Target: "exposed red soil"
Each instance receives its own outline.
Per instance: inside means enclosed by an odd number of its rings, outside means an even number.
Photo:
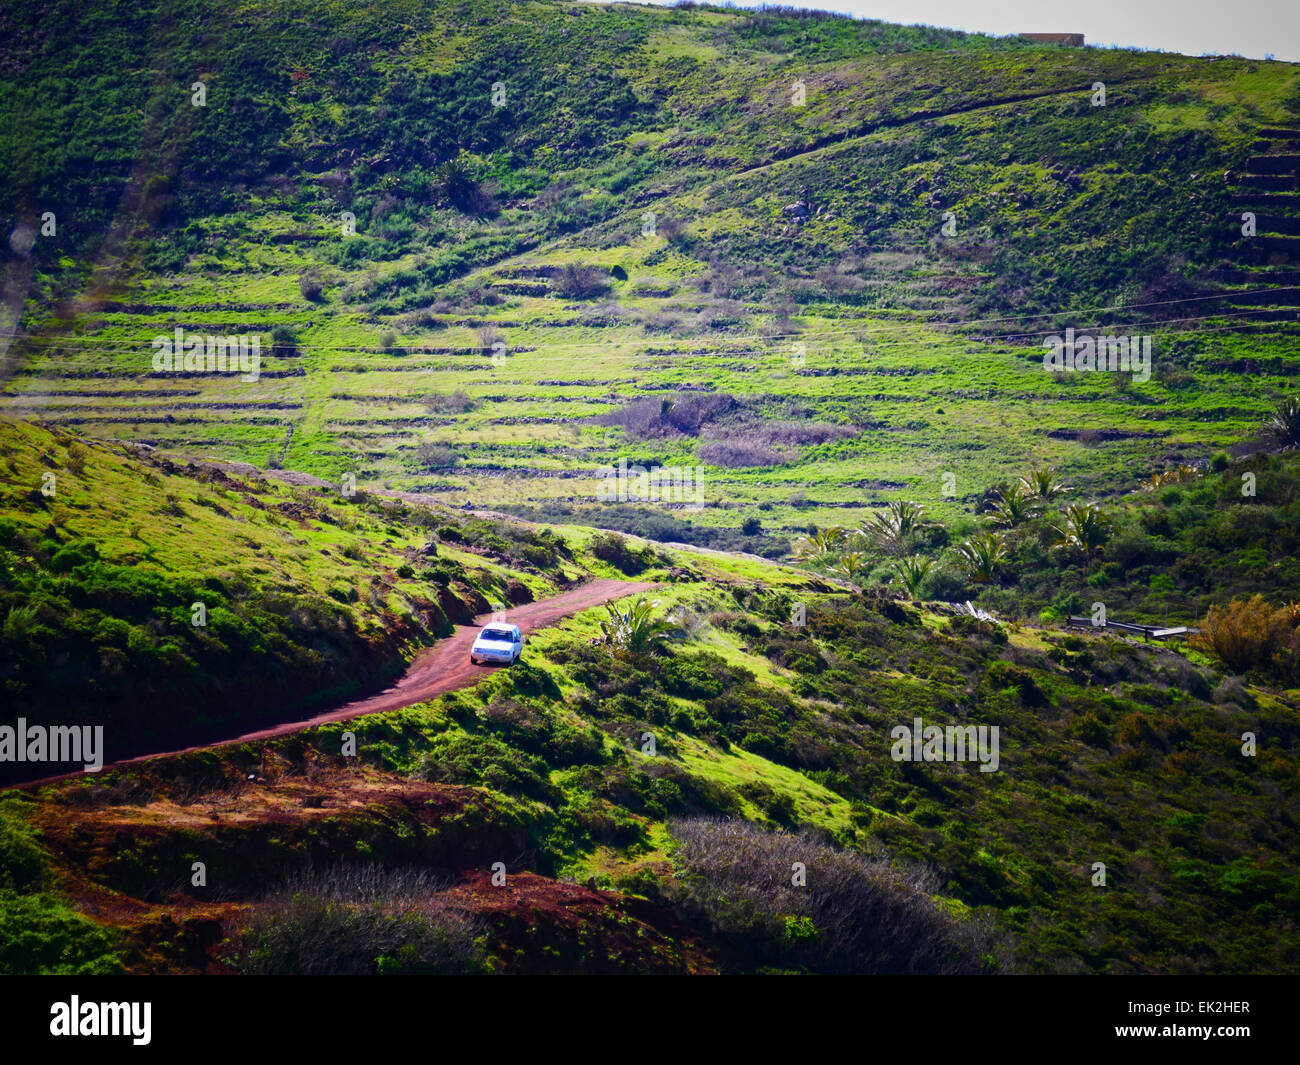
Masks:
[[[416,781],[367,767],[348,766],[333,758],[296,766],[268,751],[264,759],[266,776],[250,782],[232,765],[226,779],[203,789],[180,778],[135,771],[107,795],[88,803],[78,780],[45,793],[32,818],[51,854],[58,891],[86,916],[124,931],[131,948],[128,964],[136,972],[223,972],[213,953],[223,938],[223,927],[253,905],[244,901],[208,901],[202,889],[178,890],[151,901],[111,885],[123,875],[114,866],[122,852],[174,853],[183,834],[184,848],[210,858],[210,894],[230,898],[222,863],[223,855],[255,851],[265,855],[267,838],[276,840],[272,848],[302,846],[315,834],[330,830],[347,835],[355,824],[391,826],[395,834],[411,834],[423,826],[448,837],[449,844],[467,833],[490,840],[493,834],[471,827],[490,818],[487,795],[479,789]],[[261,889],[270,888],[284,871],[269,868]],[[182,879],[189,874],[187,862],[176,865]],[[470,858],[457,851],[453,865]]]
[[[82,913],[125,933],[128,969],[141,973],[226,973],[219,946],[281,876],[303,862],[307,846],[325,847],[318,859],[345,853],[328,834],[380,826],[379,841],[413,836],[418,854],[430,858],[429,841],[444,841],[443,866],[464,870],[449,899],[484,920],[490,928],[490,951],[510,973],[707,973],[716,971],[704,945],[670,913],[648,900],[555,880],[521,869],[509,871],[505,886],[492,885],[488,856],[518,853],[518,847],[496,839],[509,829],[492,822],[489,796],[480,789],[415,781],[372,768],[355,768],[328,757],[304,766],[268,750],[265,778],[247,782],[232,764],[226,779],[201,788],[180,777],[137,772],[124,779],[122,791],[88,802],[80,785],[70,782],[46,793],[33,819],[49,849],[58,890]],[[179,888],[151,901],[138,896],[149,892],[121,883],[132,875],[115,866],[122,854],[158,854],[185,878],[189,859],[172,861],[181,851],[210,856],[209,889]],[[231,895],[225,855],[253,858],[262,874]],[[402,865],[415,855],[390,857]],[[434,834],[420,838],[423,827]]]
[[[493,929],[493,951],[505,962],[508,972],[528,974],[713,973],[717,970],[699,938],[662,907],[645,899],[554,880],[526,871],[507,875],[505,885],[495,887],[488,872],[476,872],[450,893],[453,899],[486,920]]]

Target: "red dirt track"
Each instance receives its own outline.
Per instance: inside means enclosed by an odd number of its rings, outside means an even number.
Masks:
[[[169,751],[152,753],[104,764],[103,771],[143,763],[147,760],[242,743],[280,738],[311,727],[393,710],[424,702],[444,693],[472,685],[496,667],[471,665],[468,653],[479,628],[490,620],[490,615],[483,615],[471,626],[456,626],[453,634],[419,653],[396,684],[381,692],[302,719],[208,743]],[[556,624],[565,617],[618,598],[650,590],[654,583],[604,579],[594,580],[551,598],[512,608],[505,613],[508,622],[519,626],[525,634]],[[86,775],[82,772],[72,772],[4,786],[1,790],[33,787]]]

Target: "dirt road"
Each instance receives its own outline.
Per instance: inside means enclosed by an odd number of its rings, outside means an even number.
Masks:
[[[450,691],[472,685],[497,667],[471,665],[468,653],[479,628],[491,619],[485,614],[471,626],[457,626],[453,634],[419,653],[396,684],[384,691],[305,718],[246,733],[215,742],[169,751],[152,753],[105,764],[104,770],[137,764],[155,758],[286,736],[307,728],[401,708],[423,702]],[[595,580],[551,598],[507,610],[506,621],[518,625],[525,634],[553,625],[567,616],[622,597],[650,590],[654,583],[606,579]],[[83,775],[81,771],[6,785],[1,790],[34,787]]]

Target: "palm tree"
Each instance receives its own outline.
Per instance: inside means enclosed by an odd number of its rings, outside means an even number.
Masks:
[[[854,551],[846,553],[842,556],[833,571],[854,581],[859,574],[868,568],[866,557],[862,552]]]
[[[1078,504],[1069,506],[1065,510],[1065,523],[1055,529],[1060,538],[1054,546],[1061,547],[1077,547],[1083,549],[1086,559],[1091,560],[1108,538],[1110,526],[1110,520],[1096,508],[1095,504]]]
[[[642,595],[625,610],[620,612],[610,603],[604,604],[610,619],[599,622],[607,645],[621,651],[640,653],[650,651],[665,640],[678,634],[680,630],[666,619],[653,617],[653,607],[658,604],[649,604]]]
[[[881,548],[892,553],[901,551],[909,537],[925,529],[932,527],[932,523],[924,520],[924,506],[906,501],[895,501],[888,504],[886,511],[875,515],[859,532],[863,536],[878,543]]]
[[[893,571],[895,579],[905,587],[910,597],[915,600],[920,598],[920,591],[927,579],[933,567],[933,560],[927,557],[912,555],[901,559],[894,564]]]
[[[1001,533],[987,532],[963,542],[956,546],[955,550],[964,568],[967,579],[977,584],[991,583],[996,577],[997,567],[1006,555],[1006,546]]]
[[[448,159],[435,169],[435,175],[444,197],[455,206],[464,206],[471,202],[478,190],[470,159],[464,151]]]
[[[1151,490],[1179,483],[1196,475],[1199,471],[1194,467],[1187,464],[1182,464],[1173,469],[1159,472],[1152,475],[1142,486],[1145,490]]]
[[[840,526],[830,526],[825,529],[817,530],[810,534],[795,541],[794,554],[797,559],[806,560],[820,559],[835,553],[847,540],[847,530]]]
[[[1037,501],[1024,486],[1023,479],[1020,483],[998,491],[999,502],[993,508],[993,524],[1009,528],[1017,527],[1032,518],[1038,509]]]
[[[1265,432],[1282,451],[1300,447],[1300,398],[1293,397],[1283,402],[1279,407],[1266,421],[1264,426]]]
[[[1070,489],[1056,480],[1056,470],[1052,467],[1043,467],[1020,478],[1020,484],[1030,497],[1045,503],[1049,502]]]

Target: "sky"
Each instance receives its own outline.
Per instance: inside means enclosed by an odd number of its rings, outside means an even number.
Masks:
[[[1135,0],[898,0],[807,0],[803,3],[783,1],[795,5],[910,25],[916,23],[999,35],[1023,32],[1059,32],[1084,33],[1087,44],[1128,46],[1194,55],[1226,54],[1300,62],[1300,0]],[[761,3],[746,1],[735,6],[756,7]]]

